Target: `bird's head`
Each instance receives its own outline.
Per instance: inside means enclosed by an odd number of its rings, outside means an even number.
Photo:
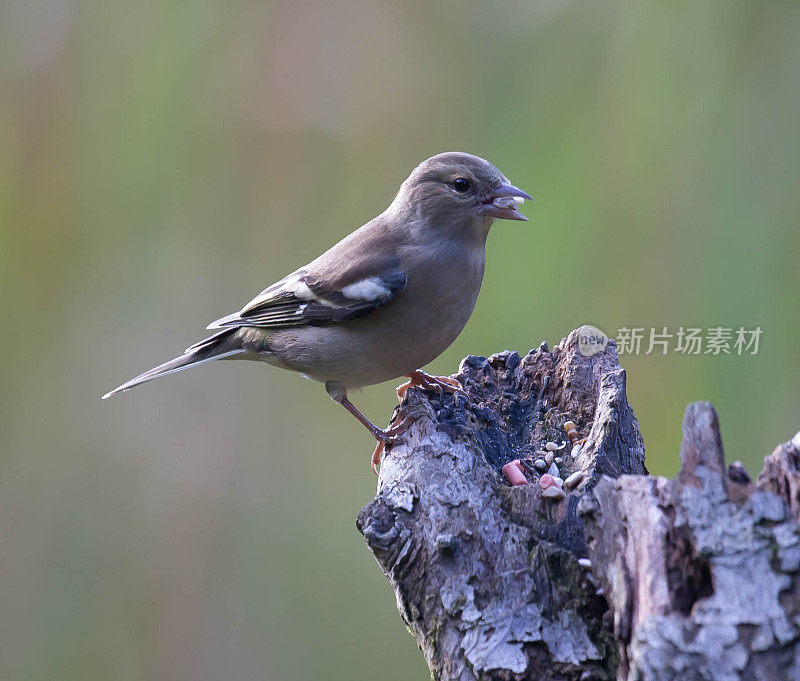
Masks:
[[[525,220],[529,219],[518,210],[518,205],[532,196],[512,185],[494,165],[479,157],[461,152],[446,152],[432,157],[419,164],[401,186],[392,206],[405,211],[411,211],[427,224],[443,229],[474,229],[484,234],[494,219]]]

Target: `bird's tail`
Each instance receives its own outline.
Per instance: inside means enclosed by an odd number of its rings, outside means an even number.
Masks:
[[[237,341],[236,337],[238,329],[225,329],[189,347],[182,355],[155,367],[133,378],[102,396],[104,400],[119,392],[125,391],[145,382],[205,363],[213,360],[222,359],[246,352]]]

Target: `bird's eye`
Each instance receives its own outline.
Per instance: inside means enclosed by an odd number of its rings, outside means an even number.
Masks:
[[[453,181],[453,187],[457,192],[462,193],[468,191],[471,185],[469,179],[463,178],[458,178]]]

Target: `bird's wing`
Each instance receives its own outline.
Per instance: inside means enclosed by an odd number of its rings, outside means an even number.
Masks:
[[[352,261],[330,269],[315,267],[316,262],[291,274],[264,290],[238,312],[212,322],[207,328],[215,329],[247,326],[265,328],[281,328],[308,325],[324,325],[357,319],[393,301],[405,289],[406,277],[395,256],[373,259],[368,263]]]

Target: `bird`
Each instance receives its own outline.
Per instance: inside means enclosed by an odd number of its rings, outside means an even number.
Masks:
[[[518,207],[531,196],[511,183],[491,162],[464,152],[446,152],[432,156],[414,168],[384,212],[357,229],[314,260],[263,290],[239,311],[220,318],[206,326],[215,333],[187,348],[184,353],[131,379],[102,396],[103,400],[148,381],[216,360],[254,360],[291,370],[323,383],[327,394],[351,413],[378,441],[370,463],[376,473],[386,444],[396,442],[419,414],[402,412],[392,426],[382,429],[373,424],[347,397],[350,391],[405,376],[409,380],[396,389],[400,402],[411,386],[466,396],[456,378],[429,375],[420,369],[435,359],[456,340],[474,310],[484,275],[487,236],[495,219],[528,220]]]

